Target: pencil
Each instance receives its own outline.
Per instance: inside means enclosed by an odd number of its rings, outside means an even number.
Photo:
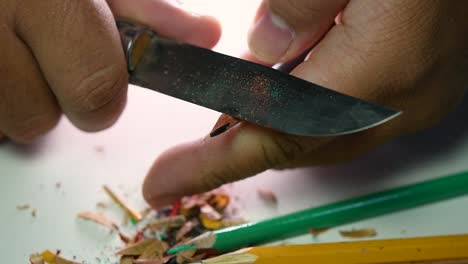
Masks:
[[[468,234],[460,235],[439,236],[399,239],[375,240],[355,242],[349,242],[280,246],[257,247],[240,250],[236,252],[204,260],[198,263],[205,264],[287,264],[293,263],[348,264],[359,264],[430,263],[444,264],[451,263],[468,263]]]
[[[189,241],[184,245],[169,249],[167,254],[173,254],[188,248],[213,248],[224,253],[244,248],[308,233],[311,228],[316,230],[325,229],[364,219],[440,201],[466,194],[468,193],[468,172],[463,172],[418,183],[371,194],[293,213],[262,221],[249,223],[206,233]]]

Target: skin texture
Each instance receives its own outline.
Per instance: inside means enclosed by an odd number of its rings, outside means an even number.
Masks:
[[[139,0],[137,5],[132,0],[64,0],[6,0],[0,2],[0,55],[2,59],[0,63],[0,140],[7,138],[19,143],[29,143],[53,128],[63,113],[79,128],[86,131],[98,131],[111,126],[117,119],[125,106],[127,86],[127,72],[123,51],[115,22],[115,17],[128,18],[134,21],[150,26],[161,35],[207,48],[214,47],[220,36],[220,27],[218,22],[210,17],[194,15],[184,11],[171,1],[155,0]]]
[[[308,47],[317,44],[306,60],[291,71],[292,75],[353,96],[399,109],[404,112],[399,117],[378,127],[355,134],[330,138],[301,137],[282,134],[243,122],[219,137],[205,138],[177,146],[165,152],[156,160],[145,181],[143,191],[146,200],[154,207],[166,205],[181,196],[206,191],[226,183],[242,179],[272,168],[286,168],[330,164],[350,160],[385,142],[401,135],[432,127],[457,106],[463,96],[468,83],[468,1],[407,0],[265,0],[259,9],[249,35],[250,54],[246,56],[267,64],[286,61],[298,55]]]

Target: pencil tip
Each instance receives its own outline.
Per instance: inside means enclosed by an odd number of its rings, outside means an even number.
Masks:
[[[210,132],[210,137],[215,137],[227,131],[229,127],[229,125],[231,124],[227,123],[223,125],[217,128],[216,128]]]
[[[231,128],[240,122],[241,121],[230,116],[223,114],[218,120],[215,125],[213,129],[210,133],[210,137],[215,137],[224,133]]]

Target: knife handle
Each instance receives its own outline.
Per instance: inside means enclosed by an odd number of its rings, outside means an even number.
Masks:
[[[155,33],[148,29],[148,28],[138,24],[126,21],[120,20],[116,21],[125,55],[127,62],[127,67],[129,72],[134,71],[139,63],[145,50],[152,40],[153,40],[157,37]]]

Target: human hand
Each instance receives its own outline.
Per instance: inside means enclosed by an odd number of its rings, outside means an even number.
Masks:
[[[66,0],[6,0],[0,2],[0,56],[2,60],[0,64],[0,139],[6,136],[16,142],[27,143],[51,129],[57,124],[62,112],[79,128],[86,131],[94,131],[106,128],[114,123],[125,106],[127,83],[127,70],[123,50],[113,16],[126,18],[150,26],[161,35],[207,48],[212,48],[220,37],[220,26],[213,18],[195,15],[184,11],[170,1],[156,0],[141,0],[137,2],[129,0]]]
[[[290,60],[319,41],[306,60],[295,68],[290,74],[346,94],[402,110],[403,114],[387,123],[363,132],[344,136],[324,138],[304,137],[282,134],[247,123],[242,123],[217,137],[203,139],[175,147],[162,154],[155,162],[145,181],[143,192],[148,202],[155,207],[164,205],[183,195],[201,192],[256,174],[268,169],[330,164],[351,159],[397,136],[433,126],[460,102],[468,83],[468,1],[400,0],[265,0],[259,10],[249,36],[250,49],[260,60],[268,64]]]

